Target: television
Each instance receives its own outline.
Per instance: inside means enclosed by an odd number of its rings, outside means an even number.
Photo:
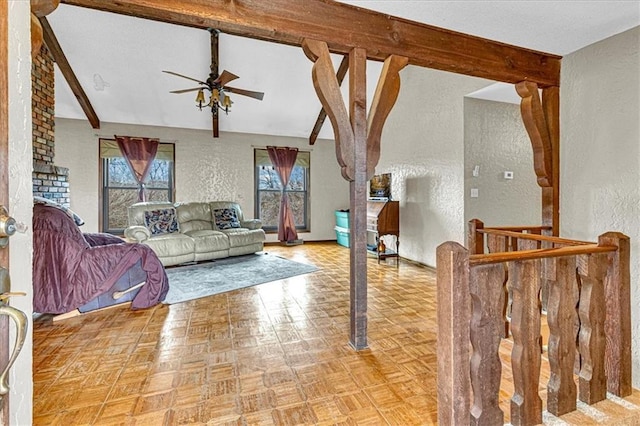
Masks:
[[[391,173],[386,173],[373,176],[369,183],[369,198],[376,199],[382,198],[391,199]]]

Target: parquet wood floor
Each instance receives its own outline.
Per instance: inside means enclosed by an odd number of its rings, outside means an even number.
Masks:
[[[122,306],[54,323],[47,317],[41,317],[34,323],[34,425],[163,425],[186,424],[244,425],[294,425],[298,424],[343,425],[427,425],[436,423],[436,350],[435,271],[400,259],[399,269],[392,258],[378,265],[373,256],[368,261],[369,298],[368,349],[356,353],[349,345],[349,250],[334,243],[307,244],[291,247],[267,246],[266,251],[322,268],[314,273],[171,306],[161,305],[143,311],[132,311]],[[596,409],[596,418],[578,413],[574,424],[587,424],[598,419],[605,423],[633,424],[630,416],[640,413],[640,392],[623,402],[604,401],[608,407]],[[502,409],[508,408],[510,373],[505,370]],[[616,413],[626,406],[625,415]]]

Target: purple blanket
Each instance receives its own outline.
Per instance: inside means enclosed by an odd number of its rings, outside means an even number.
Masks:
[[[153,251],[145,245],[125,243],[117,237],[107,234],[83,234],[69,216],[55,207],[34,204],[33,227],[34,255],[33,260],[33,284],[34,290],[33,303],[34,311],[40,313],[65,313],[77,308],[110,289],[119,278],[139,260],[147,275],[146,284],[141,288],[132,302],[132,309],[148,308],[163,300],[168,290],[168,280],[163,266]]]

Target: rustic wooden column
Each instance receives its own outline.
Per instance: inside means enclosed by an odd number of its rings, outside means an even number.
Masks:
[[[357,350],[367,348],[367,236],[366,221],[367,199],[367,125],[366,102],[366,52],[362,49],[354,49],[349,55],[349,91],[350,119],[353,132],[354,146],[353,153],[354,175],[349,184],[350,190],[350,315],[350,344]]]
[[[609,254],[608,266],[604,281],[604,295],[606,302],[605,332],[607,340],[605,359],[605,368],[607,379],[607,390],[620,397],[630,396],[632,392],[631,322],[630,256],[630,240],[626,235],[615,232],[610,232],[599,236],[599,245],[617,247],[617,251]]]
[[[351,222],[350,245],[350,344],[357,350],[367,348],[367,287],[366,216],[367,200],[366,183],[374,175],[380,154],[380,138],[384,123],[397,99],[400,85],[399,72],[408,62],[407,58],[391,55],[385,60],[368,117],[366,110],[366,51],[361,48],[353,48],[349,54],[350,89],[349,113],[345,106],[327,44],[316,40],[305,39],[302,44],[305,54],[314,64],[312,71],[313,84],[320,101],[333,126],[336,148],[336,157],[341,169],[342,176],[350,182],[350,214]]]
[[[437,275],[437,359],[438,365],[437,378],[438,425],[465,425],[470,423],[471,388],[470,377],[470,326],[471,312],[469,272],[469,253],[464,247],[454,242],[446,242],[437,247],[436,267]]]
[[[484,254],[484,235],[476,231],[484,228],[484,224],[481,220],[477,219],[473,219],[468,222],[468,226],[467,247],[471,254]]]

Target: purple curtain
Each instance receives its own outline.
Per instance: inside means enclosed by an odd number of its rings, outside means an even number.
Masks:
[[[267,150],[269,157],[279,176],[282,184],[282,194],[279,215],[278,237],[281,242],[292,241],[298,238],[293,214],[290,208],[287,195],[284,191],[289,181],[291,173],[296,161],[298,149],[285,147],[275,147],[269,146]]]
[[[146,201],[146,195],[144,183],[148,175],[149,171],[157,152],[159,140],[155,139],[139,137],[121,136],[115,136],[118,145],[121,152],[139,185],[138,197],[138,201]]]

